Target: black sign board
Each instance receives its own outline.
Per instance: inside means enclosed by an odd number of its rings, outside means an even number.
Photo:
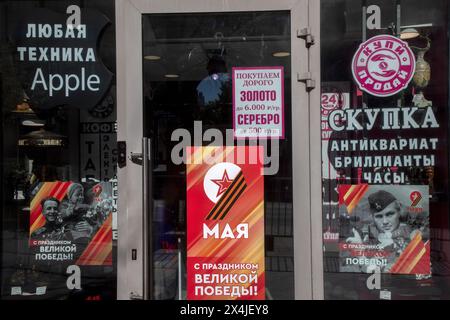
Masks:
[[[102,62],[98,54],[98,45],[103,31],[110,22],[106,16],[95,10],[89,9],[80,10],[79,24],[69,24],[71,15],[40,8],[36,8],[32,10],[22,10],[14,14],[14,22],[10,27],[9,36],[16,49],[15,59],[17,63],[19,75],[23,87],[33,106],[42,109],[49,109],[56,106],[67,105],[83,109],[91,109],[101,102],[111,85],[113,75]]]

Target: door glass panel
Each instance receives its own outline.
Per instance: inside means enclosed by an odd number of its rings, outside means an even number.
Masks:
[[[154,295],[156,299],[172,299],[185,298],[186,282],[186,164],[175,165],[171,158],[171,152],[180,141],[171,141],[172,133],[177,129],[186,129],[194,140],[194,122],[201,125],[200,134],[210,128],[221,130],[225,141],[226,129],[233,129],[232,110],[232,86],[231,71],[233,67],[259,67],[282,66],[284,70],[285,138],[279,141],[279,169],[276,175],[265,175],[265,237],[266,299],[294,299],[292,179],[291,106],[291,56],[290,12],[284,11],[272,12],[185,14],[160,14],[144,15],[143,24],[144,88],[144,135],[152,140],[152,196],[153,218],[151,229],[153,252]],[[181,279],[181,292],[178,284]],[[178,279],[179,269],[182,276]],[[207,140],[203,145],[211,144]]]

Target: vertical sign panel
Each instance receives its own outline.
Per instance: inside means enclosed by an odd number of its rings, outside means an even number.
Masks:
[[[234,135],[236,139],[277,138],[284,139],[285,132],[284,127],[284,67],[259,67],[257,68],[233,68],[233,121]]]
[[[198,300],[246,299],[265,299],[264,232],[264,180],[262,172],[263,147],[248,147],[189,147],[187,152],[188,156],[187,175],[187,226],[188,230],[187,243],[187,299]]]

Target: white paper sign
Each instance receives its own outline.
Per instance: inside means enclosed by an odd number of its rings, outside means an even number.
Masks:
[[[36,290],[36,295],[44,295],[46,292],[47,287],[45,286],[41,287],[37,287]]]
[[[281,139],[285,139],[284,112],[284,67],[235,67],[233,71],[233,120],[234,138],[239,139],[276,138]]]
[[[11,295],[20,295],[22,294],[22,290],[21,287],[11,287]]]
[[[386,290],[382,290],[384,291],[380,291],[380,299],[387,300],[391,300],[391,292]]]

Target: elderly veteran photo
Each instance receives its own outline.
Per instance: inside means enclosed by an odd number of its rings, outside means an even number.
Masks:
[[[340,189],[340,272],[371,272],[379,267],[380,272],[409,274],[418,273],[429,273],[429,232],[429,200],[427,186],[398,186],[390,185],[380,186],[358,185]]]

